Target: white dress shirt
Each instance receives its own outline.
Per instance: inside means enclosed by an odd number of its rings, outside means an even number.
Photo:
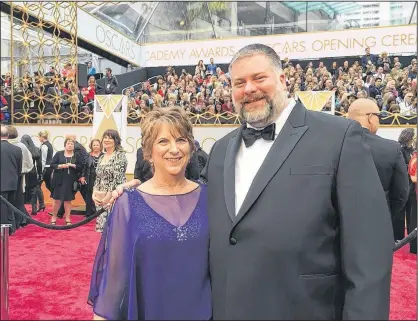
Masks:
[[[267,141],[261,138],[255,141],[253,145],[247,148],[244,143],[244,141],[241,142],[241,145],[236,157],[235,178],[235,214],[237,215],[248,192],[255,177],[266,157],[272,146],[275,141]],[[294,99],[291,99],[288,105],[281,113],[276,121],[275,140],[283,127],[294,107],[296,103]],[[248,123],[247,127],[251,127]]]
[[[41,156],[42,167],[42,171],[44,170],[46,163],[48,151],[48,147],[45,145],[41,145],[41,152],[42,158]]]
[[[22,150],[22,174],[24,174],[26,174],[30,172],[34,166],[32,155],[28,148],[22,143],[17,140],[10,140],[9,142],[18,147]],[[26,175],[22,175],[22,187],[24,193],[25,191],[26,185],[25,176]]]

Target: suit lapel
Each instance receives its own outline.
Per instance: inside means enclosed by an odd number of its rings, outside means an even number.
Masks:
[[[259,170],[256,175],[237,215],[233,217],[234,228],[246,214],[270,181],[275,175],[288,157],[308,128],[305,124],[305,117],[306,109],[299,103],[297,103],[285,124],[277,137]],[[235,170],[232,175],[235,176]]]
[[[236,136],[232,137],[229,141],[224,162],[224,171],[223,175],[224,181],[224,191],[226,206],[231,220],[235,220],[235,166],[236,156],[240,147],[242,139],[242,129],[240,128],[237,132]]]

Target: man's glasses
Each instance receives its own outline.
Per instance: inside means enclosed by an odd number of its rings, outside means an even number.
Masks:
[[[371,112],[373,113],[366,113],[366,115],[374,115],[378,117],[380,119],[383,117],[381,113],[375,113]]]

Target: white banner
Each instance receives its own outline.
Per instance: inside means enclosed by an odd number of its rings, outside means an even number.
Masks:
[[[359,56],[364,55],[366,47],[370,47],[372,54],[378,55],[385,51],[389,54],[416,53],[417,41],[417,25],[409,25],[405,26],[383,27],[337,31],[306,33],[300,33],[253,37],[242,37],[230,39],[214,39],[203,41],[190,41],[150,44],[143,45],[143,53],[145,60],[141,65],[146,67],[190,65],[196,65],[200,59],[207,65],[210,58],[214,58],[215,63],[229,63],[234,54],[241,48],[249,44],[258,43],[269,45],[278,53],[281,58],[298,59],[302,60],[329,57]]]
[[[83,126],[79,125],[75,126],[63,125],[56,126],[40,125],[16,125],[20,139],[22,135],[27,134],[33,137],[33,140],[38,147],[40,145],[36,135],[42,130],[48,130],[50,134],[49,140],[54,148],[54,153],[64,149],[64,136],[67,134],[76,134],[78,143],[79,142],[89,151],[89,144],[92,138],[92,126]],[[209,153],[215,141],[220,139],[236,128],[235,126],[203,126],[201,127],[194,127],[194,134],[195,138],[201,145],[204,150]],[[127,174],[133,174],[136,160],[136,151],[141,145],[141,136],[139,126],[127,126],[127,135],[122,144],[126,152],[128,160]],[[388,139],[397,140],[403,128],[399,127],[395,128],[383,128],[379,129],[378,134],[383,137]]]
[[[89,42],[103,50],[130,62],[133,66],[138,66],[141,58],[141,46],[137,43],[128,38],[122,34],[78,7],[77,16],[77,36],[82,39]]]
[[[127,132],[127,112],[128,108],[127,103],[128,97],[124,95],[96,95],[94,100],[93,121],[93,128],[92,137],[100,139],[102,138],[103,134],[106,130],[111,129],[118,131],[123,142],[126,138]]]

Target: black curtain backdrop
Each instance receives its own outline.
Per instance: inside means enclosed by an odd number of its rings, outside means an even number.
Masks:
[[[133,71],[118,75],[116,75],[116,77],[118,81],[119,86],[116,91],[115,94],[122,94],[122,90],[127,87],[129,87],[137,83],[142,82],[148,79],[147,74],[147,69],[143,68],[141,68]],[[104,88],[104,84],[105,78],[103,78],[98,80],[96,82]],[[141,85],[137,85],[133,87],[135,90],[139,90],[140,86]],[[98,92],[97,94],[102,95],[104,94],[104,90],[103,88],[102,92]]]

